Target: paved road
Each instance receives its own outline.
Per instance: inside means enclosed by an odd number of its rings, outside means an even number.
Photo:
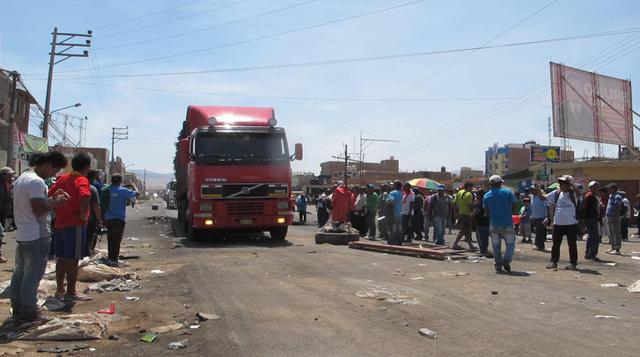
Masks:
[[[188,339],[189,346],[178,354],[198,356],[461,356],[477,353],[498,356],[638,356],[637,333],[640,329],[640,295],[627,292],[625,288],[602,288],[600,283],[615,282],[629,284],[638,279],[640,262],[626,257],[615,258],[616,266],[585,262],[580,272],[544,270],[549,255],[532,251],[530,245],[520,245],[512,268],[528,274],[495,275],[491,261],[453,263],[355,250],[342,246],[314,245],[315,226],[293,226],[286,242],[240,237],[194,244],[180,237],[181,233],[172,231],[171,223],[149,217],[164,216],[164,210],[154,211],[146,204],[133,209],[126,236],[136,236],[140,241],[124,240],[127,252],[142,257],[131,264],[146,285],[138,302],[122,302],[124,293],[106,293],[96,297],[96,305],[118,300],[119,313],[129,316],[129,320],[113,324],[112,329],[121,335],[120,341],[104,341],[94,344],[102,355],[132,355],[149,356],[167,353],[167,342]],[[219,314],[220,320],[205,322],[189,336],[182,330],[163,334],[153,345],[137,341],[139,331],[177,321],[191,320],[196,311]],[[439,337],[434,340],[419,335],[417,330],[424,327],[436,331]],[[625,244],[625,251],[640,250],[638,242]],[[621,319],[596,319],[594,315],[615,315]],[[164,274],[150,275],[150,269],[162,269]],[[185,246],[173,249],[174,242],[180,242]],[[563,249],[561,259],[567,259],[567,250]]]

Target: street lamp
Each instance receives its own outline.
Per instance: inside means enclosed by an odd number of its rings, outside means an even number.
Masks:
[[[128,164],[130,165],[126,165],[124,168],[125,173],[126,171],[126,169],[131,166],[135,166],[135,164]]]
[[[79,103],[75,103],[77,104],[72,105],[57,109],[58,110],[51,111],[51,113],[50,114],[70,108],[75,107],[79,107],[83,104]]]

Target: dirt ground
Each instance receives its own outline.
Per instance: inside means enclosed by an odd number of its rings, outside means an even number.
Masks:
[[[449,262],[355,250],[345,246],[315,245],[313,237],[316,229],[314,225],[292,226],[286,242],[240,237],[193,243],[186,240],[165,215],[172,216],[175,212],[151,209],[151,202],[132,208],[123,243],[126,254],[138,256],[125,271],[137,272],[145,289],[133,292],[89,293],[95,300],[76,304],[74,312],[93,312],[114,302],[117,314],[128,319],[112,323],[107,334],[118,334],[118,341],[106,339],[86,342],[96,351],[82,350],[78,355],[113,356],[152,356],[173,354],[191,356],[459,356],[477,352],[497,356],[639,356],[637,333],[640,329],[640,294],[629,293],[625,287],[601,287],[606,283],[629,285],[640,278],[640,260],[630,259],[631,251],[640,252],[640,240],[636,238],[623,244],[624,257],[600,256],[616,266],[580,260],[578,271],[544,269],[550,255],[532,250],[532,245],[519,243],[512,267],[516,273],[495,275],[491,260]],[[162,334],[152,343],[138,341],[141,331],[178,322],[192,323],[197,312],[217,314],[220,319],[201,322],[198,329],[185,328]],[[68,342],[18,342],[0,341],[0,352],[17,347],[33,352],[37,345],[49,347],[74,345]],[[10,278],[14,243],[12,234],[7,234],[4,252],[11,259],[1,267],[0,282]],[[169,342],[187,340],[187,348],[176,351],[167,349]],[[437,339],[420,336],[419,328],[428,328],[438,333]],[[9,302],[0,301],[0,318],[9,317]],[[561,267],[568,261],[568,253],[565,245],[561,254]],[[140,301],[125,301],[124,296],[140,296]],[[600,319],[595,315],[609,315],[620,318]],[[579,251],[584,252],[584,242],[579,242]],[[154,269],[162,270],[162,274],[151,274]]]

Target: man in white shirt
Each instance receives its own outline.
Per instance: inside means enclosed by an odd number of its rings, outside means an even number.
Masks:
[[[576,210],[578,199],[577,195],[573,187],[573,177],[569,175],[564,175],[558,179],[559,189],[547,195],[550,211],[548,215],[552,221],[546,220],[547,224],[552,223],[553,227],[553,242],[550,262],[547,266],[548,269],[556,269],[560,254],[560,247],[562,242],[563,236],[567,236],[570,258],[570,265],[566,266],[566,269],[576,269],[578,256],[576,240],[579,233],[579,229],[576,214]]]
[[[40,314],[37,304],[37,290],[45,270],[51,241],[50,210],[67,202],[69,198],[68,194],[60,189],[50,199],[47,195],[48,190],[44,180],[53,176],[67,165],[67,160],[64,155],[58,152],[50,152],[45,154],[35,154],[30,163],[31,168],[22,174],[14,183],[13,197],[14,219],[17,227],[16,236],[17,244],[15,258],[15,266],[11,281],[11,303],[13,311],[13,322],[16,327],[25,324],[37,324],[47,322]]]
[[[365,237],[367,233],[367,227],[365,217],[366,217],[367,209],[366,202],[367,204],[367,196],[365,192],[363,187],[355,186],[353,190],[355,196],[354,205],[353,220],[352,225],[358,230],[361,237]]]

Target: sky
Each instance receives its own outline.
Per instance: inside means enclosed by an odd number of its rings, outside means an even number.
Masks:
[[[0,68],[18,71],[40,104],[44,106],[51,33],[55,25],[63,32],[93,32],[89,58],[72,58],[55,66],[51,108],[56,109],[79,102],[83,105],[64,112],[88,119],[86,146],[111,148],[111,127],[129,127],[129,140],[116,144],[115,153],[136,168],[171,173],[177,135],[189,105],[274,106],[279,125],[286,129],[289,145],[303,143],[305,158],[292,164],[293,171],[320,173],[320,163],[340,154],[347,143],[352,157],[358,157],[359,138],[395,140],[391,142],[370,142],[363,152],[364,161],[379,161],[393,156],[399,159],[401,170],[438,170],[442,165],[455,172],[462,166],[484,168],[484,151],[494,144],[520,143],[530,140],[548,144],[548,118],[552,115],[549,79],[549,61],[557,62],[636,82],[640,74],[640,32],[600,37],[470,51],[405,56],[363,61],[330,61],[436,51],[541,40],[636,28],[640,1],[555,0],[529,1],[499,0],[474,1],[468,0],[222,0],[94,1],[2,0],[0,19]],[[594,143],[572,140],[568,142],[578,157],[595,155]],[[604,154],[615,157],[618,147],[604,144]],[[207,73],[160,75],[168,73],[208,71]],[[319,61],[321,65],[290,66]],[[561,145],[560,138],[552,138],[552,144]],[[638,104],[637,90],[632,101]]]

